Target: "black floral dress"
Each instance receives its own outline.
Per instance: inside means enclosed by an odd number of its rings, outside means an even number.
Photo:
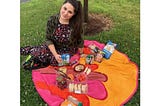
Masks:
[[[58,23],[58,25],[56,29],[53,34],[55,48],[58,54],[60,54],[60,55],[65,53],[69,53],[71,56],[77,52],[78,48],[73,47],[69,47],[69,42],[71,35],[71,29],[69,25],[67,24],[62,24]],[[53,55],[50,51],[46,44],[42,44],[44,45],[37,46],[33,46],[21,47],[20,51],[21,53],[21,55],[30,55],[34,57],[37,62],[42,63],[46,65],[50,65],[57,66],[58,64],[58,63]],[[57,47],[56,45],[58,45],[55,43],[62,44],[61,47]]]

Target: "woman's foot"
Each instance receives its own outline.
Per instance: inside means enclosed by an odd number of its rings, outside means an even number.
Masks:
[[[22,63],[22,67],[26,70],[30,70],[42,68],[46,67],[50,64],[46,63],[43,63],[39,61],[37,61],[39,60],[30,55],[28,55],[28,56],[24,62]]]
[[[32,56],[30,54],[22,64],[22,67],[27,70],[32,70],[34,64],[34,60]]]

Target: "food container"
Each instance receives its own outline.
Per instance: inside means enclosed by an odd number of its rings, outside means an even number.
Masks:
[[[69,92],[71,92],[79,94],[87,94],[88,90],[88,84],[83,82],[84,83],[74,82],[70,82],[68,86]]]
[[[94,60],[100,63],[101,63],[103,58],[104,54],[102,51],[98,51],[100,52],[96,53],[95,58]]]
[[[94,60],[94,55],[87,55],[86,58],[86,64],[92,64]]]
[[[62,63],[59,63],[58,66],[60,66],[69,65],[70,59],[70,55],[68,54],[63,54],[61,55],[62,61]]]
[[[77,72],[83,72],[85,69],[85,65],[81,64],[78,64],[74,66],[74,71]]]

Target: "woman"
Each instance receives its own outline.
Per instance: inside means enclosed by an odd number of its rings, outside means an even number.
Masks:
[[[80,1],[74,0],[65,0],[61,8],[59,13],[55,15],[50,17],[47,23],[46,34],[46,43],[40,46],[33,46],[35,47],[28,46],[20,49],[21,55],[29,55],[29,56],[23,64],[23,67],[26,69],[32,69],[36,68],[45,67],[49,65],[57,66],[58,64],[62,62],[61,55],[67,53],[68,53],[72,56],[78,52],[78,49],[81,54],[83,51],[83,42],[84,42],[81,35],[82,31],[82,21],[83,23],[82,16],[82,5]]]

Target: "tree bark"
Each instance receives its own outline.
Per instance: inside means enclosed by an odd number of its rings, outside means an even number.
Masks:
[[[84,15],[84,22],[87,23],[88,21],[88,0],[84,0],[84,9],[83,7]]]

